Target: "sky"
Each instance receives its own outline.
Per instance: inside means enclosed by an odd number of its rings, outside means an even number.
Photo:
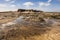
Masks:
[[[0,0],[0,12],[3,11],[15,11],[19,9],[34,9],[41,10],[47,12],[60,12],[60,0]]]

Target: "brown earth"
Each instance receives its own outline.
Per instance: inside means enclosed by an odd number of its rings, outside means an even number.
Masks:
[[[48,18],[52,19],[53,18],[54,19],[55,16],[58,16],[56,15],[52,17],[53,16],[48,13],[46,14],[42,13],[44,14],[41,13],[39,14],[29,14],[27,15],[26,13],[27,17],[29,15],[30,18],[28,20],[25,15],[25,18],[22,20],[24,20],[20,25],[19,23],[14,25],[6,26],[6,28],[2,30],[0,28],[0,40],[60,40],[60,19],[59,18],[55,18],[57,21],[57,22],[52,25],[53,24],[49,25],[51,24],[46,24],[44,20],[42,19],[44,18]],[[18,16],[18,14],[15,14],[14,18],[13,15],[11,13],[12,16],[8,16],[8,19],[7,17],[3,19],[0,19],[0,23],[4,23],[9,22],[15,20]],[[45,24],[40,24],[40,23],[44,23]],[[13,12],[16,13],[18,12]],[[25,23],[28,22],[30,23]],[[24,15],[23,13],[22,15]],[[7,14],[8,14],[8,13],[7,12]],[[3,17],[3,14],[2,15]],[[9,15],[10,15],[10,14],[9,13]],[[60,15],[59,16],[60,18]],[[7,22],[7,20],[8,20],[8,21]]]

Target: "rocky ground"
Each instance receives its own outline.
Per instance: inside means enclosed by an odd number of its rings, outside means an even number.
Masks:
[[[2,24],[0,24],[0,40],[60,40],[60,19],[54,18],[55,16],[54,17],[46,16],[46,15],[45,16],[41,14],[40,15],[37,15],[37,14],[31,14],[31,15],[29,14],[30,16],[27,17],[27,16],[24,16],[23,15],[16,18],[14,20],[11,20],[11,21]],[[32,16],[33,15],[33,16]],[[40,16],[41,15],[41,16]]]

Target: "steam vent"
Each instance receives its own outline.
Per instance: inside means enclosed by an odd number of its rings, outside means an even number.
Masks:
[[[19,9],[16,11],[2,12],[0,12],[0,40],[60,40],[60,13],[58,12],[44,12],[39,10],[29,9]]]

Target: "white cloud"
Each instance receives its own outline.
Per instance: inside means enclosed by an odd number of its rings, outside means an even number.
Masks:
[[[52,5],[49,3],[45,3],[45,7],[46,6]]]
[[[3,0],[10,3],[13,3],[17,0]]]
[[[8,1],[12,1],[10,0],[4,0],[8,2]]]
[[[10,3],[15,3],[16,0],[3,0],[7,2],[6,3],[12,4]]]
[[[10,7],[16,7],[16,5],[12,5],[14,4],[10,5]]]
[[[8,7],[10,8],[4,7],[6,8],[2,7],[4,8],[0,8],[0,12],[7,11],[15,11],[19,8],[13,7]]]
[[[12,4],[0,4],[0,6],[1,8],[6,7],[16,7],[16,5]]]
[[[48,4],[49,3],[53,0],[48,0]]]
[[[0,4],[0,11],[13,11],[18,9],[16,5],[12,4]]]
[[[8,5],[4,4],[0,4],[0,7],[6,7]]]
[[[34,3],[30,2],[25,2],[23,5],[27,7],[34,5]]]
[[[53,0],[49,0],[46,2],[39,2],[39,5],[42,6],[48,6],[52,4],[50,2]]]
[[[39,5],[42,6],[49,6],[51,4],[49,3],[40,2]]]
[[[42,6],[46,4],[44,2],[40,2],[39,5]]]
[[[15,1],[11,1],[8,3],[15,3]]]
[[[8,3],[1,3],[0,6],[0,11],[13,11],[18,9],[17,5],[13,4],[16,0],[4,0]]]

